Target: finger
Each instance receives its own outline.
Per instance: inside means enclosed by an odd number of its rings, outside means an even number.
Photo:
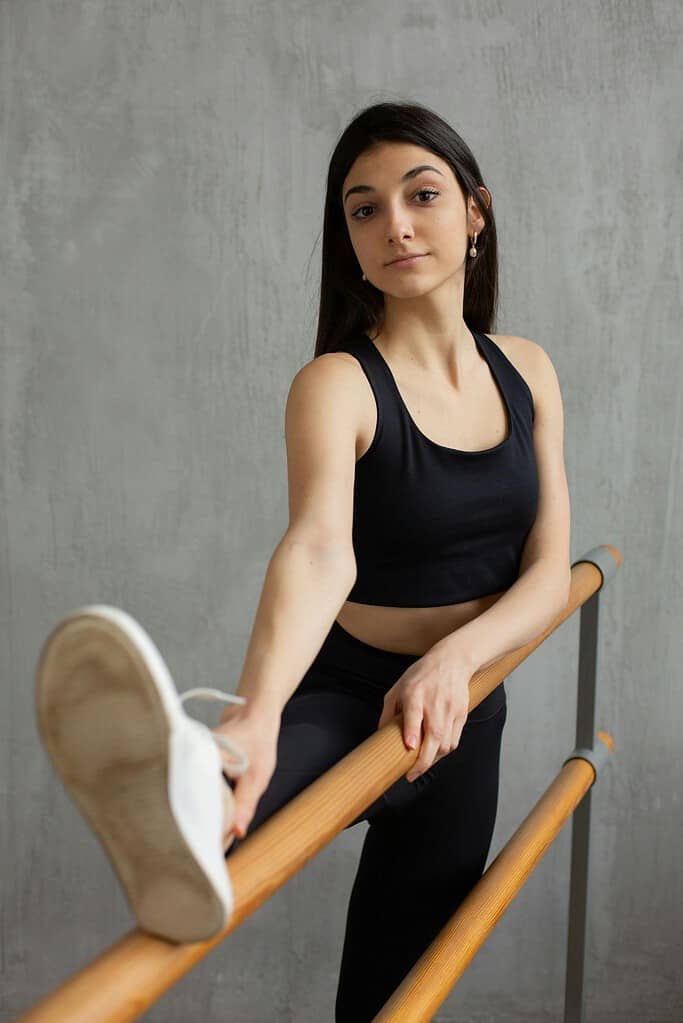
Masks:
[[[459,744],[465,722],[462,718],[456,718],[454,720],[451,735],[451,751],[455,750]]]
[[[377,726],[378,730],[386,724],[396,716],[397,696],[390,691],[384,698],[384,704],[382,713]]]
[[[404,741],[408,749],[416,749],[421,744],[422,734],[423,710],[421,703],[415,699],[411,699],[403,708],[403,731]]]
[[[237,753],[227,748],[220,739],[216,744],[221,760],[223,770],[232,777],[236,777],[239,773],[244,771],[245,758]],[[219,726],[210,730],[224,739],[232,741],[238,749],[242,749],[239,740],[235,740],[235,735],[232,731],[228,737],[225,731]],[[248,756],[246,762],[248,767]]]
[[[413,781],[431,766],[438,751],[441,744],[440,733],[433,731],[428,731],[422,744],[420,749],[420,753],[416,761],[406,777],[408,781]]]
[[[231,845],[234,839],[234,827],[235,807],[234,798],[231,787],[226,783],[223,787],[223,851],[226,852]]]
[[[435,764],[455,750],[459,741],[459,734],[462,728],[462,722],[454,721],[448,733],[450,736],[449,743],[443,751],[437,751],[431,766]]]
[[[239,838],[244,837],[253,817],[258,802],[264,788],[259,779],[245,773],[237,782],[234,790],[235,808],[234,829]]]
[[[221,752],[221,757],[223,770],[232,778],[236,778],[244,773],[241,767],[242,762],[227,751],[223,749]]]

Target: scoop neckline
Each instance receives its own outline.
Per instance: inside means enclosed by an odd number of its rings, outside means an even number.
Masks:
[[[501,396],[507,413],[509,428],[508,435],[498,444],[490,448],[473,450],[459,449],[440,444],[429,437],[417,426],[402,396],[390,367],[383,355],[372,339],[365,333],[365,337],[379,357],[385,368],[401,406],[414,431],[424,442],[437,449],[451,453],[468,457],[494,454],[505,448],[512,440],[515,429],[515,422],[511,406],[497,370],[486,349],[477,330],[470,328],[479,352],[486,362]],[[495,345],[494,341],[486,335],[491,344]]]

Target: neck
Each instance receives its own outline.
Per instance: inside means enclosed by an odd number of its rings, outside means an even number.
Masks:
[[[462,319],[457,323],[449,325],[448,329],[440,333],[427,330],[423,324],[402,325],[400,330],[390,330],[385,322],[373,336],[382,354],[386,354],[394,365],[409,367],[413,370],[421,370],[439,375],[446,375],[451,379],[460,380],[480,359],[476,342],[471,331]]]

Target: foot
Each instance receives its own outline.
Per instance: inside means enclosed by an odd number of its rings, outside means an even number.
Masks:
[[[234,773],[242,773],[248,761],[231,742],[185,714],[182,703],[190,696],[241,702],[242,698],[202,688],[178,694],[165,662],[144,628],[123,610],[105,605],[90,605],[74,610],[57,624],[43,645],[36,671],[36,707],[40,736],[68,793],[100,840],[142,929],[175,942],[192,942],[212,937],[226,926],[232,912],[234,896],[221,845],[231,843],[233,796],[222,775],[218,743],[238,758]]]

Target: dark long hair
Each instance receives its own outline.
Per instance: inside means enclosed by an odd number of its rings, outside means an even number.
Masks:
[[[373,145],[388,141],[412,143],[431,151],[450,165],[461,187],[465,200],[471,195],[485,218],[485,227],[477,239],[477,257],[467,256],[464,285],[463,318],[469,328],[490,333],[494,328],[498,296],[497,242],[493,206],[487,207],[479,188],[484,182],[474,155],[459,134],[435,112],[419,104],[394,102],[383,102],[365,108],[352,120],[339,139],[330,160],[324,211],[319,315],[314,357],[328,352],[340,350],[346,337],[359,331],[366,333],[383,322],[384,294],[368,281],[362,280],[361,270],[350,240],[342,203],[342,184],[356,158]]]

